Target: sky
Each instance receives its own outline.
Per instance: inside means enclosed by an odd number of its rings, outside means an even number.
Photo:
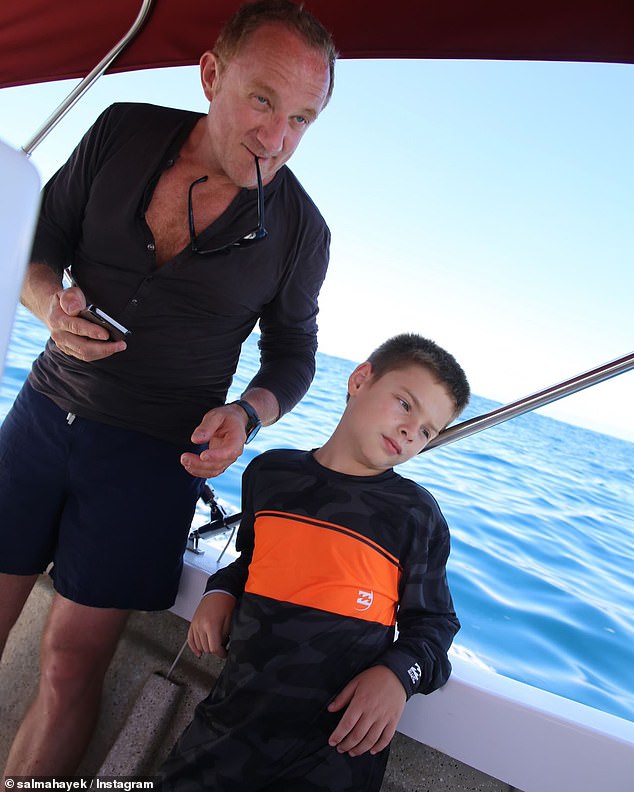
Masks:
[[[289,164],[325,216],[332,233],[330,270],[320,297],[319,346],[326,353],[360,362],[384,339],[402,331],[427,335],[454,354],[467,373],[474,393],[506,404],[633,352],[634,346],[634,65],[463,61],[339,61],[332,101],[307,133]],[[99,80],[31,156],[44,182],[65,159],[98,113],[113,101],[144,101],[206,111],[196,67],[110,75]],[[553,417],[634,442],[634,370],[541,409]],[[17,147],[23,145],[76,84],[73,80],[0,90],[0,138]]]

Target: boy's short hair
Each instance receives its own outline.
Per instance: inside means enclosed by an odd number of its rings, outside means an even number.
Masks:
[[[213,49],[214,54],[222,61],[228,61],[238,53],[246,38],[262,26],[269,23],[279,23],[284,24],[300,36],[307,45],[320,52],[328,63],[330,79],[324,106],[329,102],[334,86],[334,74],[335,62],[338,55],[331,35],[319,21],[300,4],[286,0],[255,0],[257,1],[244,3],[228,21],[219,34]]]
[[[372,364],[372,375],[376,380],[391,371],[415,364],[425,367],[433,373],[440,384],[446,387],[455,405],[455,418],[464,408],[470,399],[470,387],[464,371],[453,356],[430,339],[411,333],[405,333],[390,338],[373,351],[367,360]]]

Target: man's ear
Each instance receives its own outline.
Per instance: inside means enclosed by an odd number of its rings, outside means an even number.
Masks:
[[[354,396],[362,387],[370,381],[373,372],[372,365],[369,361],[365,361],[365,362],[356,367],[350,376],[348,382],[348,392],[350,396]]]
[[[217,90],[221,69],[221,65],[217,56],[211,51],[207,51],[200,57],[200,76],[204,94],[208,101],[212,101]]]

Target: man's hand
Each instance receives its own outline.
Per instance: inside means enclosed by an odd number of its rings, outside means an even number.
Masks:
[[[88,362],[105,358],[124,350],[127,346],[124,341],[110,341],[108,331],[104,328],[77,315],[87,306],[85,296],[78,286],[60,290],[52,295],[44,319],[50,331],[51,338],[61,351],[78,359]]]
[[[191,475],[203,478],[212,478],[222,473],[242,454],[246,440],[247,415],[243,408],[233,402],[213,409],[206,413],[198,427],[194,431],[191,437],[192,442],[196,444],[208,444],[208,448],[199,455],[192,453],[183,453],[180,462]],[[263,426],[268,426],[278,419],[281,410],[273,392],[263,388],[255,387],[250,389],[240,397],[246,399],[256,411]]]
[[[223,659],[227,656],[226,648],[230,633],[231,620],[236,601],[235,597],[227,593],[218,591],[210,593],[203,597],[192,619],[188,634],[188,644],[193,653],[199,658],[204,653],[211,653]]]
[[[202,421],[194,431],[191,437],[193,443],[199,444],[208,443],[208,448],[199,455],[188,452],[181,455],[181,463],[191,475],[206,478],[215,477],[223,472],[242,454],[246,439],[246,429],[247,417],[242,407],[232,404],[213,409],[206,413]]]
[[[401,683],[393,672],[385,666],[374,666],[353,678],[328,706],[329,712],[337,712],[346,709],[338,725],[329,738],[329,745],[336,748],[339,753],[347,753],[352,757],[360,755],[368,751],[372,754],[379,753],[390,743],[406,702],[406,693]]]
[[[77,315],[86,307],[86,297],[79,287],[63,289],[60,280],[60,275],[43,262],[31,262],[27,268],[21,294],[21,301],[34,315],[48,327],[52,340],[61,351],[80,360],[91,361],[108,357],[127,348],[124,341],[110,342],[107,330]]]

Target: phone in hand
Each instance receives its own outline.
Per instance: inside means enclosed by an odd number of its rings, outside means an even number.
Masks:
[[[102,310],[93,304],[89,304],[87,308],[80,312],[79,316],[103,327],[109,332],[111,341],[125,340],[132,332]]]
[[[109,332],[111,341],[125,340],[131,335],[131,331],[127,328],[94,304],[89,304],[87,308],[80,312],[79,316],[103,327]],[[73,277],[69,268],[65,268],[64,273],[63,282],[66,287],[71,286],[79,286]]]

